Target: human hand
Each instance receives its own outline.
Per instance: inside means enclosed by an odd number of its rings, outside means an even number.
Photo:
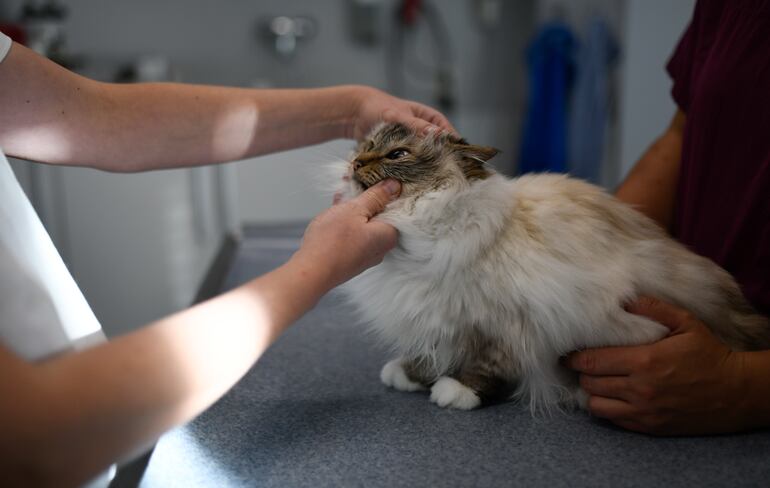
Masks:
[[[368,268],[380,263],[386,253],[397,244],[398,231],[390,225],[371,218],[383,211],[388,203],[396,198],[400,191],[400,185],[396,180],[388,179],[373,186],[349,201],[335,205],[315,217],[306,230],[301,247],[293,259],[303,262],[305,266],[323,270],[327,273],[326,281],[332,287],[344,282]]]
[[[362,140],[374,126],[381,122],[399,122],[414,129],[418,133],[427,134],[433,131],[447,131],[457,134],[456,130],[446,118],[435,109],[419,103],[398,98],[376,89],[368,87],[355,87],[355,95],[354,116],[349,135],[356,140]]]
[[[589,394],[588,409],[595,416],[605,418],[626,429],[657,435],[681,435],[734,432],[750,427],[751,416],[746,413],[747,386],[742,353],[734,352],[716,338],[705,325],[686,310],[653,298],[643,297],[628,306],[626,311],[652,319],[668,327],[671,331],[668,336],[653,344],[633,347],[611,347],[585,350],[571,354],[567,359],[567,365],[580,373],[580,385]]]

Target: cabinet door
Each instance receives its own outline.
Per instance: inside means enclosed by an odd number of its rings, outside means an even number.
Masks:
[[[222,238],[223,233],[211,168],[159,171],[141,174],[112,174],[83,168],[65,168],[59,181],[68,250],[66,258],[73,274],[109,336],[120,334],[189,305]]]

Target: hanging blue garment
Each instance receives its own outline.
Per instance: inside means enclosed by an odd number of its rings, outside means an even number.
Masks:
[[[554,172],[566,172],[567,103],[572,77],[575,40],[570,28],[559,22],[551,22],[542,26],[527,51],[527,57],[529,72],[529,101],[526,118],[523,125],[522,141],[520,150],[519,165],[520,173],[549,171]]]
[[[605,146],[605,137],[609,112],[609,81],[610,71],[618,57],[619,47],[611,34],[607,23],[598,16],[589,21],[584,42],[577,49],[576,77],[569,123],[568,170],[572,175],[596,183],[600,182]]]

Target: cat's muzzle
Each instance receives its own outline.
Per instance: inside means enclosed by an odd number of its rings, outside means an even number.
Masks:
[[[381,181],[386,178],[378,172],[374,170],[367,168],[362,168],[353,172],[352,179],[358,184],[365,190]]]

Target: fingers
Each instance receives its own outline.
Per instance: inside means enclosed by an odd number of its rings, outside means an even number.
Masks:
[[[386,205],[396,198],[400,192],[400,183],[392,179],[387,179],[373,186],[351,201],[355,205],[362,209],[364,216],[368,219],[381,212],[385,209]]]
[[[452,125],[441,113],[427,106],[414,102],[408,102],[408,108],[413,116],[408,115],[405,111],[401,111],[390,108],[386,109],[382,114],[382,120],[386,122],[396,122],[401,123],[411,128],[419,134],[426,135],[436,132],[444,131],[451,132],[459,136],[456,129]]]
[[[439,126],[434,124],[430,121],[417,116],[410,116],[403,112],[400,112],[392,109],[388,109],[383,112],[382,119],[386,122],[395,122],[403,124],[414,130],[418,134],[427,135],[433,132],[442,130]]]
[[[606,419],[623,428],[631,431],[652,434],[659,430],[655,425],[660,421],[648,414],[644,414],[631,404],[621,400],[597,396],[591,396],[588,401],[588,410],[593,416]]]
[[[593,396],[598,396],[623,400],[630,400],[627,398],[629,389],[628,382],[628,377],[624,376],[594,376],[583,373],[580,377],[580,386],[588,393]]]
[[[588,409],[591,414],[597,417],[609,419],[614,421],[617,419],[625,419],[632,418],[636,412],[635,408],[630,404],[622,400],[612,398],[608,398],[600,396],[590,396],[588,402]]]
[[[343,197],[342,189],[338,191],[333,194],[333,205],[335,205],[341,202]],[[351,178],[349,174],[345,174],[342,178],[343,183],[344,182],[349,182]]]
[[[637,357],[644,346],[637,347],[614,347],[591,349],[575,352],[569,355],[565,362],[568,367],[579,372],[591,375],[629,375],[635,367]]]
[[[413,118],[407,123],[414,129],[416,133],[426,136],[439,133],[442,129],[438,126],[419,118]]]
[[[458,132],[445,116],[438,111],[430,107],[417,103],[413,102],[412,110],[415,116],[430,123],[432,125],[442,130],[454,133],[454,134],[459,136]]]
[[[649,429],[641,423],[635,421],[622,419],[613,419],[612,422],[617,425],[627,430],[638,432],[648,433]]]
[[[697,320],[691,313],[686,310],[658,299],[646,296],[642,296],[625,306],[625,310],[630,313],[643,316],[653,320],[667,327],[673,332],[680,332],[685,329],[692,327]]]

